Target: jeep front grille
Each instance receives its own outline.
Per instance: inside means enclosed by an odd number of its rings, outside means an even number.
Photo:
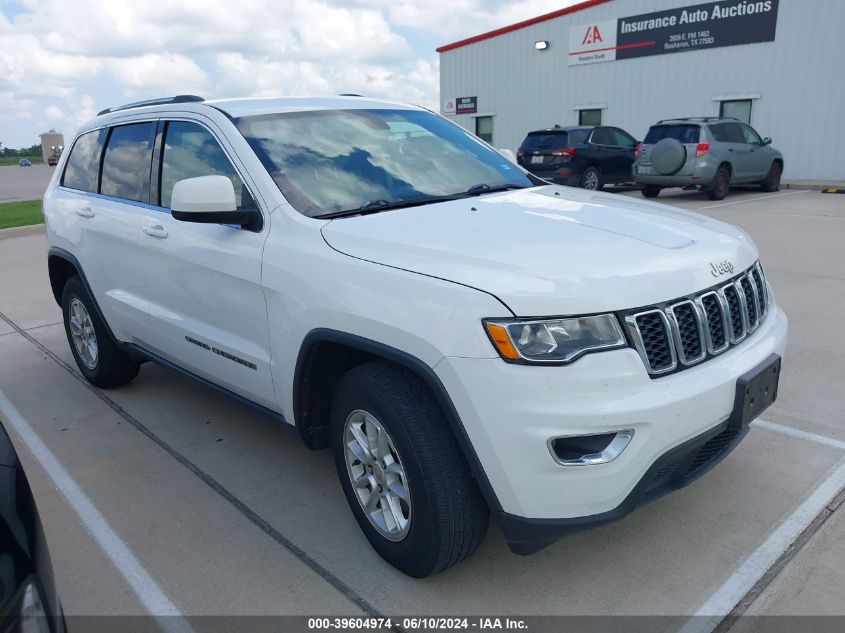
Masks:
[[[759,327],[767,314],[768,306],[767,286],[761,266],[757,263],[725,285],[708,289],[689,297],[625,314],[624,318],[629,334],[649,373],[654,377],[692,366],[721,353],[742,341]]]

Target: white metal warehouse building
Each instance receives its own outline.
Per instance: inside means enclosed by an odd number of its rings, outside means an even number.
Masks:
[[[600,123],[620,127],[642,140],[650,125],[663,118],[728,115],[747,121],[784,154],[784,181],[845,181],[845,0],[727,0],[693,5],[681,0],[589,0],[580,4],[437,48],[440,55],[441,112],[497,147],[515,150],[529,131],[548,127]]]

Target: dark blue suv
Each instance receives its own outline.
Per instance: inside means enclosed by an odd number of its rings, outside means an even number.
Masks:
[[[582,126],[564,127],[556,126],[552,128],[530,132],[522,143],[517,153],[518,164],[540,178],[560,184],[581,187],[592,190],[600,189],[603,185],[632,181],[631,167],[636,157],[635,152],[638,142],[628,133],[620,128],[609,126]]]

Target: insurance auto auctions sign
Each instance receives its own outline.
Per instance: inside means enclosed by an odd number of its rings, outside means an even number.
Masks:
[[[678,52],[769,41],[775,40],[778,0],[728,0],[720,2],[713,2],[571,27],[569,42],[569,65],[593,63]]]

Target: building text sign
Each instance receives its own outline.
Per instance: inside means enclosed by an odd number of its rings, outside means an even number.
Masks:
[[[458,97],[456,105],[456,114],[471,114],[477,112],[477,96],[472,96],[470,97]]]
[[[721,2],[713,2],[571,27],[569,41],[569,65],[576,65],[695,50],[770,41],[775,39],[778,5],[778,0],[728,0]]]

